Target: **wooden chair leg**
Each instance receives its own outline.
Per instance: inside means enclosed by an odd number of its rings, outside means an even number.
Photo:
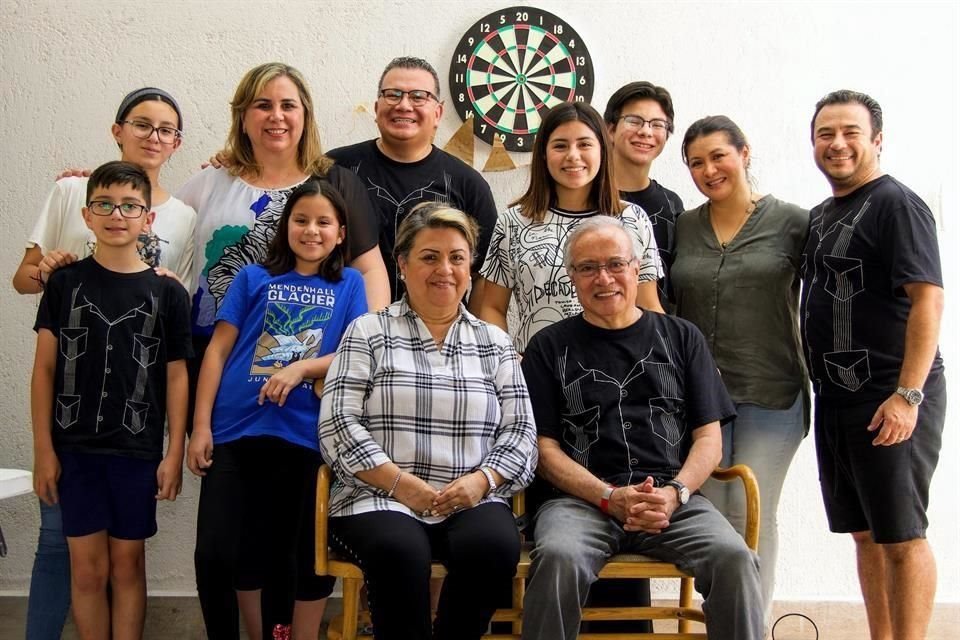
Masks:
[[[679,601],[680,608],[689,608],[692,606],[693,586],[693,580],[689,578],[682,578]],[[691,624],[689,620],[681,618],[678,622],[678,633],[689,633]]]
[[[354,578],[344,578],[342,582],[343,600],[343,621],[342,640],[356,640],[358,633],[359,596],[362,580]]]
[[[525,579],[518,577],[513,579],[513,585],[512,606],[514,610],[522,612],[523,608],[523,601],[525,593]],[[512,633],[519,636],[522,631],[522,621],[517,621],[512,623]]]

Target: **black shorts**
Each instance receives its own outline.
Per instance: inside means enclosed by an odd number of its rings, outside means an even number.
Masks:
[[[892,446],[875,446],[870,444],[877,434],[866,429],[882,400],[856,403],[834,403],[817,399],[815,411],[816,446],[822,494],[831,531],[842,533],[870,531],[875,543],[891,544],[925,537],[930,483],[939,458],[946,408],[946,386],[943,374],[933,374],[926,384],[924,402],[920,405],[916,428],[908,440]]]

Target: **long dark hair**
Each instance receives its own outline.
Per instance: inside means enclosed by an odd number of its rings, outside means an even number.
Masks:
[[[588,104],[579,102],[563,102],[550,109],[543,118],[533,146],[530,183],[526,192],[510,206],[520,205],[522,215],[538,222],[542,222],[550,205],[556,202],[556,189],[546,163],[547,144],[552,133],[561,125],[574,121],[584,122],[595,135],[601,148],[600,168],[591,185],[590,202],[601,214],[620,215],[620,197],[614,181],[612,164],[610,160],[610,145],[606,128],[599,113]]]
[[[291,193],[286,202],[274,236],[270,243],[263,265],[271,275],[277,276],[293,270],[296,265],[296,256],[288,242],[289,219],[296,204],[300,199],[310,196],[320,196],[326,198],[332,205],[339,223],[344,229],[344,238],[321,262],[318,269],[318,275],[332,282],[341,281],[344,266],[349,258],[349,251],[346,244],[346,204],[341,194],[327,179],[317,176],[313,176],[299,186]]]

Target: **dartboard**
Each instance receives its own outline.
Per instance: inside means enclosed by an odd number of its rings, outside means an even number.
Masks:
[[[510,151],[530,151],[544,111],[563,101],[591,102],[594,85],[592,60],[582,39],[570,25],[553,14],[533,7],[518,6],[491,13],[474,24],[462,37],[455,51],[450,70],[451,102],[461,119],[473,118],[475,135],[491,145],[496,135]]]

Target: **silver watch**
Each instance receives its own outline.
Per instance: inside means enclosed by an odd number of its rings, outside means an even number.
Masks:
[[[684,506],[688,503],[690,496],[690,491],[683,483],[675,479],[665,482],[666,487],[667,486],[673,487],[677,492],[679,503]]]
[[[920,389],[901,387],[903,386],[897,386],[896,393],[902,397],[912,406],[917,406],[921,404],[924,398],[924,393]]]

